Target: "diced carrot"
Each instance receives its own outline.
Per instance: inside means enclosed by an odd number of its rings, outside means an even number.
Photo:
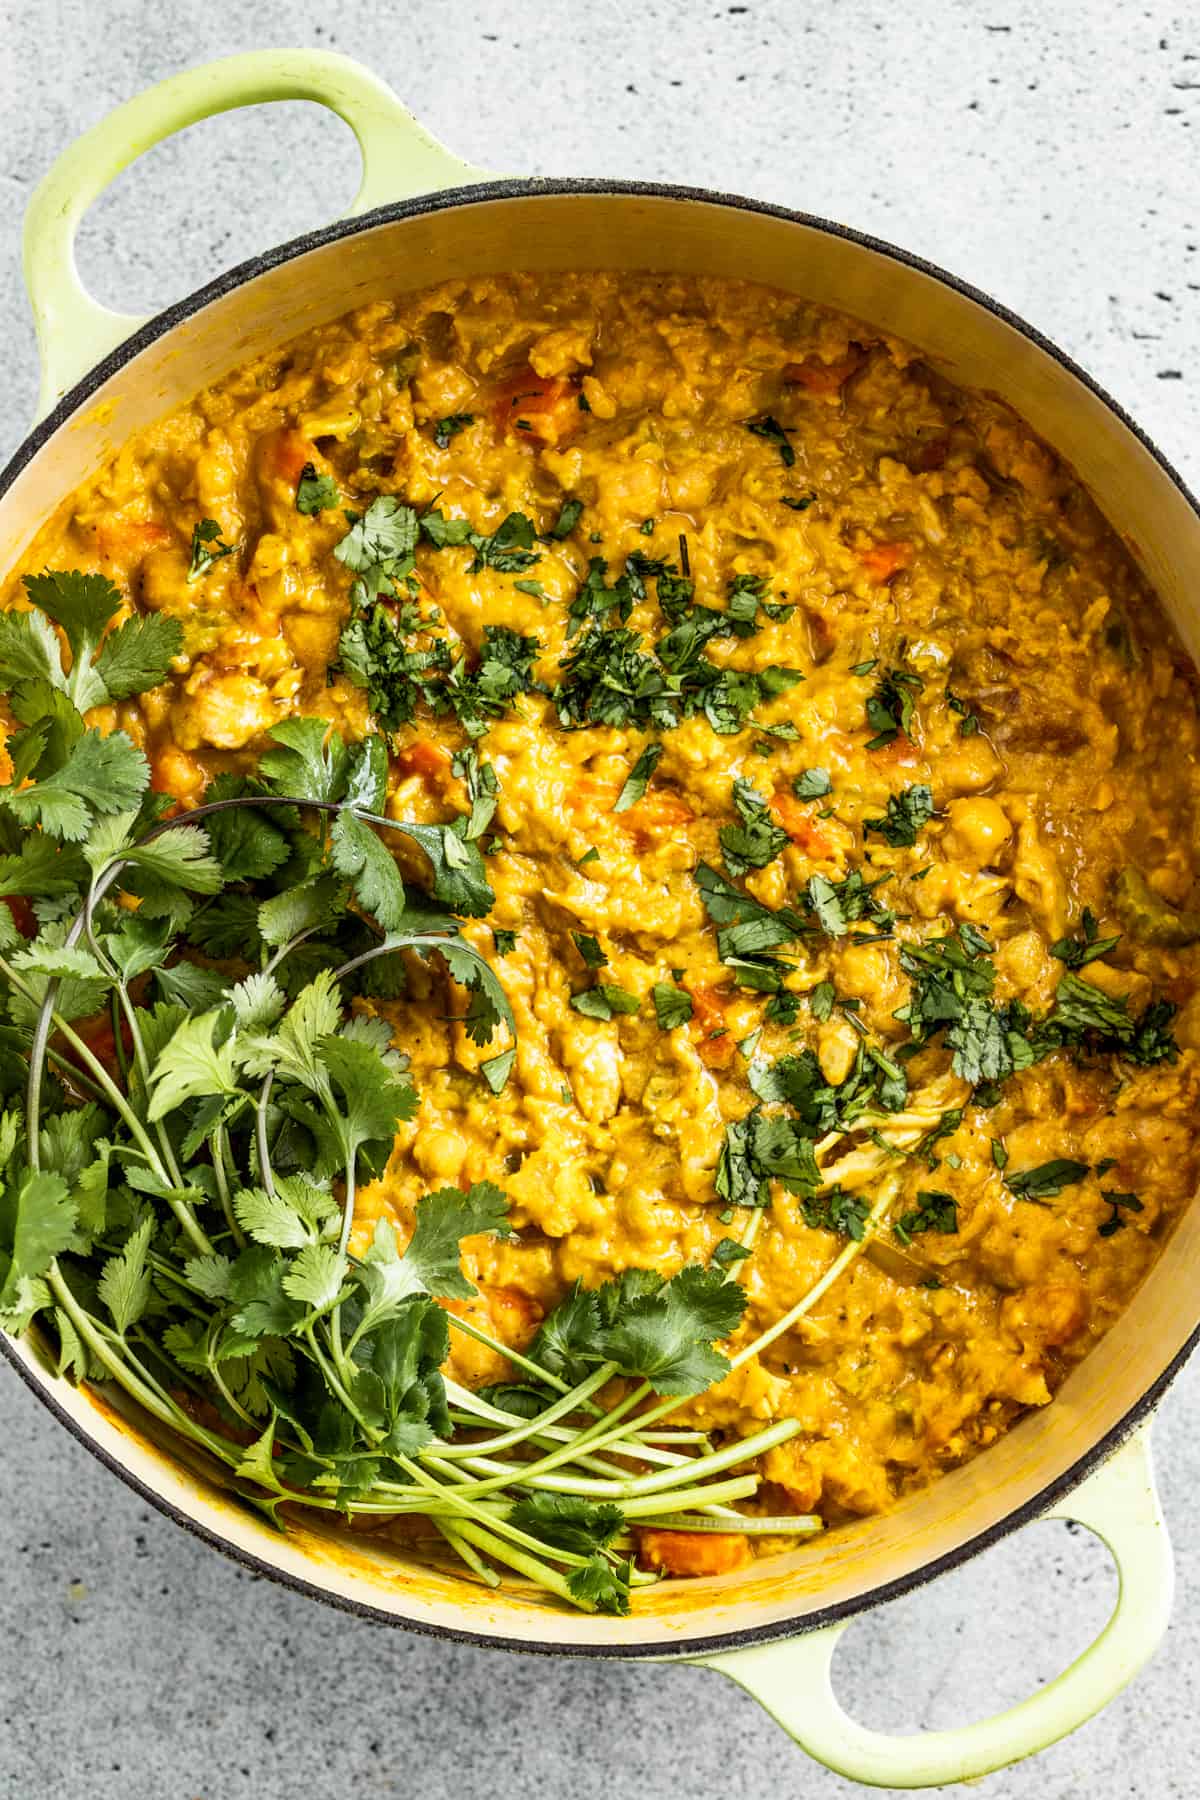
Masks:
[[[633,837],[636,849],[646,851],[695,817],[694,813],[681,796],[668,789],[656,790],[652,789],[623,813],[616,815],[618,824]]]
[[[859,560],[874,580],[884,584],[911,561],[912,545],[905,541],[885,542],[878,543],[858,553]]]
[[[497,387],[492,404],[492,416],[497,430],[503,434],[555,444],[576,428],[580,421],[576,386],[568,378],[543,378],[526,368]]]
[[[692,1031],[700,1057],[710,1068],[724,1068],[731,1062],[736,1046],[732,1033],[725,1029],[725,1009],[732,996],[728,990],[720,990],[704,986],[689,988],[693,1004]]]
[[[691,1532],[649,1528],[638,1529],[639,1561],[643,1566],[661,1570],[670,1575],[699,1576],[722,1574],[744,1566],[751,1558],[749,1539],[744,1533]]]
[[[314,445],[303,433],[294,428],[286,427],[263,434],[256,448],[259,470],[264,478],[277,480],[292,489],[297,485],[306,464],[313,462],[317,455]]]
[[[810,807],[802,803],[793,795],[785,790],[778,790],[770,796],[768,804],[772,814],[794,843],[816,858],[831,855],[833,845]]]
[[[20,896],[4,896],[4,902],[9,910],[17,930],[25,939],[36,936],[38,927],[36,918],[29,900]]]
[[[837,395],[848,379],[861,368],[867,357],[867,349],[858,344],[851,344],[845,356],[830,364],[816,357],[786,364],[782,371],[782,379],[790,385],[800,385],[810,392],[821,396],[830,397]]]
[[[914,766],[920,759],[920,750],[905,733],[899,731],[894,739],[870,752],[875,765],[882,768],[908,768]]]
[[[96,546],[98,553],[104,560],[136,565],[150,550],[161,547],[171,542],[173,534],[167,526],[153,521],[112,519],[97,525],[95,531]]]
[[[420,739],[398,751],[393,760],[393,768],[399,776],[419,775],[425,780],[436,781],[445,775],[451,764],[451,755],[444,747],[426,739]]]

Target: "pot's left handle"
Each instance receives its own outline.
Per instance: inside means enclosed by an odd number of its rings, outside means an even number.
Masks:
[[[1042,1516],[1078,1521],[1104,1540],[1118,1568],[1119,1591],[1115,1609],[1100,1636],[1059,1676],[1010,1710],[959,1728],[899,1736],[868,1730],[840,1706],[829,1679],[832,1659],[845,1622],[818,1630],[792,1641],[691,1659],[721,1671],[746,1688],[812,1757],[848,1779],[871,1786],[913,1790],[972,1780],[1034,1754],[1069,1734],[1109,1703],[1154,1654],[1166,1630],[1173,1596],[1174,1574],[1170,1545],[1154,1485],[1148,1433],[1144,1427],[1079,1488]]]
[[[479,181],[484,173],[452,155],[422,127],[383,81],[352,59],[331,51],[301,49],[254,52],[218,60],[170,77],[116,109],[68,146],[36,189],[25,214],[24,265],[43,369],[37,416],[42,417],[79,378],[146,321],[142,317],[114,312],[97,302],[84,288],[75,262],[75,234],[88,208],[127,165],[161,140],[202,119],[232,109],[271,101],[308,100],[331,109],[351,127],[359,144],[363,168],[361,185],[349,212],[354,215],[391,201]]]

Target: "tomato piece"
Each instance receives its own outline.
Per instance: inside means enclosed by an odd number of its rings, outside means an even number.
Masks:
[[[778,790],[770,796],[768,803],[771,813],[793,842],[816,858],[832,854],[833,844],[809,807],[785,790]]]
[[[905,541],[884,541],[858,552],[859,560],[874,580],[884,584],[910,563],[912,556],[912,545]]]
[[[920,750],[904,732],[898,732],[894,740],[869,752],[875,763],[879,768],[911,768],[920,761]]]
[[[679,795],[665,789],[649,791],[624,813],[616,815],[619,826],[632,836],[638,851],[645,851],[683,825],[694,819],[694,812]]]
[[[566,377],[541,378],[529,368],[509,378],[497,388],[491,408],[495,428],[503,435],[555,444],[577,427],[580,420],[576,385]]]
[[[693,1004],[692,1029],[698,1052],[702,1060],[709,1068],[724,1068],[730,1064],[736,1048],[736,1043],[732,1033],[725,1029],[725,1010],[732,996],[729,990],[721,990],[705,986],[689,988]]]
[[[4,903],[8,908],[17,929],[24,938],[36,937],[38,927],[36,918],[29,899],[19,896],[4,896]]]
[[[451,764],[451,755],[444,747],[426,739],[419,739],[400,750],[393,759],[393,767],[396,773],[402,777],[417,775],[428,781],[436,781],[446,774]]]
[[[744,1566],[751,1558],[749,1539],[744,1533],[691,1532],[651,1528],[638,1529],[639,1559],[643,1566],[661,1570],[670,1575],[699,1576],[722,1574]]]
[[[828,363],[816,357],[786,364],[781,372],[785,384],[803,386],[808,392],[825,397],[833,397],[839,394],[846,382],[861,368],[867,357],[867,349],[860,344],[851,344],[845,356],[834,362]]]
[[[278,481],[289,488],[295,489],[306,465],[318,459],[315,447],[306,435],[295,428],[285,427],[264,434],[258,443],[257,454],[260,473],[265,479]]]

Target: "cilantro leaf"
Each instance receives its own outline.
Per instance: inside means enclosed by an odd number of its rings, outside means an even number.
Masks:
[[[821,798],[829,794],[832,786],[828,772],[819,768],[809,768],[800,772],[793,780],[793,791],[800,800],[807,800]]]
[[[522,1497],[509,1511],[509,1522],[521,1530],[556,1548],[587,1556],[606,1547],[625,1527],[624,1516],[618,1507],[609,1503],[597,1504],[573,1495],[534,1491]]]
[[[775,445],[784,466],[790,468],[794,466],[796,461],[795,451],[788,440],[791,428],[785,428],[771,415],[765,414],[760,417],[746,421],[746,428],[750,433]]]
[[[1077,1184],[1089,1173],[1089,1164],[1066,1158],[1057,1158],[1031,1168],[1005,1175],[1004,1180],[1009,1189],[1019,1198],[1030,1200],[1041,1200],[1057,1196],[1065,1187]]]
[[[953,1195],[943,1191],[929,1190],[918,1190],[916,1207],[906,1212],[894,1222],[893,1229],[898,1239],[906,1246],[915,1235],[932,1231],[945,1234],[958,1233],[957,1203]]]
[[[453,437],[463,430],[475,423],[475,415],[467,413],[445,415],[436,422],[434,430],[434,444],[440,449],[447,449]]]
[[[0,1194],[0,1312],[14,1308],[20,1282],[37,1280],[47,1273],[54,1258],[73,1245],[77,1223],[77,1203],[72,1199],[67,1181],[58,1173],[11,1170]]]
[[[614,813],[626,812],[645,794],[648,783],[664,753],[664,747],[660,742],[646,745],[639,755],[623,785],[613,808]]]
[[[193,583],[204,577],[217,562],[233,554],[237,546],[222,542],[220,523],[210,518],[204,518],[195,524],[191,535],[189,567],[187,573],[187,582]]]
[[[910,847],[915,845],[918,834],[934,815],[932,791],[924,783],[905,786],[899,795],[890,795],[887,800],[886,817],[882,819],[864,819],[864,833],[877,833],[892,847]]]
[[[567,1576],[567,1585],[575,1601],[586,1609],[619,1616],[627,1616],[629,1612],[629,1581],[632,1570],[630,1564],[613,1565],[599,1554],[594,1554],[583,1564],[570,1570]]]
[[[640,1001],[638,997],[615,985],[599,983],[592,987],[572,996],[570,1003],[573,1008],[584,1016],[603,1021],[610,1020],[618,1014],[635,1014],[640,1008]]]
[[[336,817],[330,837],[331,859],[335,868],[354,884],[355,894],[364,911],[372,915],[385,930],[393,930],[399,926],[405,907],[404,884],[394,859],[376,832],[348,811],[342,810]]]
[[[740,778],[733,783],[733,801],[741,822],[739,826],[723,826],[718,833],[727,868],[733,877],[741,876],[750,869],[762,868],[777,857],[789,842],[788,833],[774,821],[767,803],[750,782]]]
[[[654,983],[651,990],[658,1026],[665,1031],[670,1031],[688,1022],[693,1016],[693,1002],[690,993],[685,989],[666,982]]]
[[[461,1240],[466,1236],[507,1231],[508,1199],[501,1189],[486,1180],[474,1184],[465,1192],[449,1186],[425,1196],[417,1205],[414,1234],[403,1258],[407,1273],[429,1292],[439,1297],[470,1298],[477,1290],[461,1273]]]
[[[303,515],[312,516],[337,505],[339,500],[338,484],[330,474],[319,474],[313,462],[306,462],[303,467],[297,485],[295,500],[296,511]]]

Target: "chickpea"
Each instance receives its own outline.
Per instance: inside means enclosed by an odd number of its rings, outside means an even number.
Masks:
[[[1001,807],[995,800],[982,796],[952,800],[947,809],[950,827],[947,849],[960,860],[977,869],[995,866],[1012,834],[1012,824]]]
[[[459,1132],[448,1130],[430,1130],[418,1134],[413,1147],[414,1158],[424,1174],[431,1178],[449,1182],[454,1180],[461,1170],[467,1154],[467,1143]]]
[[[855,1060],[859,1041],[856,1032],[844,1018],[832,1018],[822,1024],[818,1036],[818,1058],[822,1074],[829,1085],[838,1086],[847,1078]]]
[[[989,741],[980,734],[960,739],[939,756],[937,764],[937,779],[939,792],[951,795],[979,792],[1000,777],[1003,765]]]

